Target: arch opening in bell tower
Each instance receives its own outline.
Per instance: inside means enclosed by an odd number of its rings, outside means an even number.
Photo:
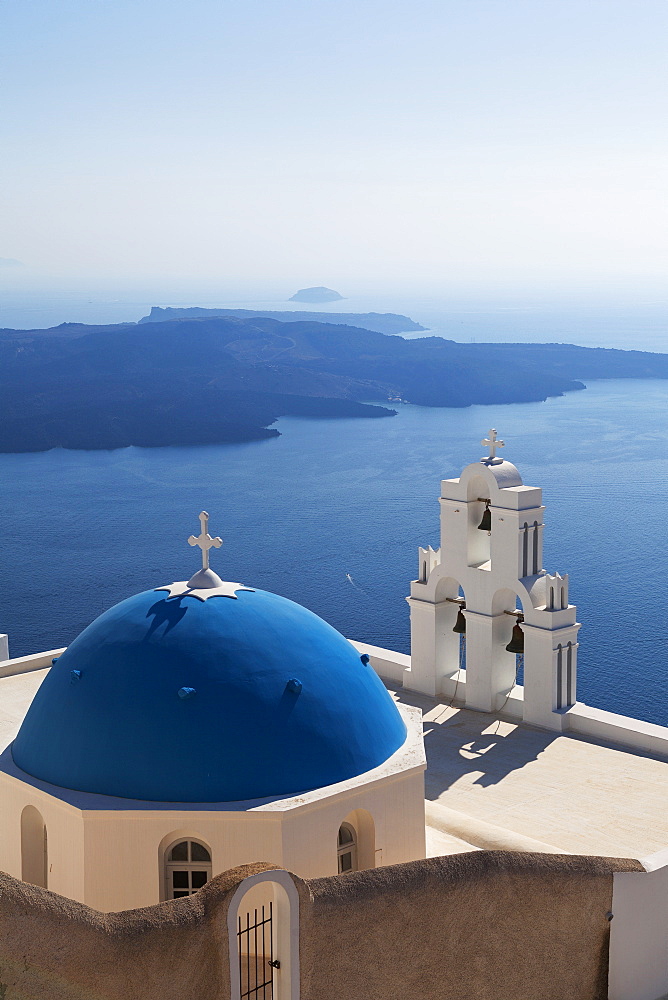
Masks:
[[[467,484],[467,547],[468,565],[474,568],[491,570],[491,531],[483,530],[480,527],[484,514],[490,503],[489,488],[483,477],[473,476]]]

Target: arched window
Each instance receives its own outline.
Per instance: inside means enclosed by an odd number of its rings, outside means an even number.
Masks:
[[[338,872],[339,874],[357,870],[357,843],[355,830],[350,824],[345,822],[339,827],[337,848],[338,860]]]
[[[203,886],[211,877],[212,871],[210,850],[201,843],[193,840],[183,840],[172,845],[166,853],[165,864],[165,894],[167,899],[179,898],[191,895]]]
[[[47,831],[42,815],[34,806],[28,805],[23,810],[21,816],[21,838],[22,880],[35,885],[47,888],[48,878],[48,854]]]

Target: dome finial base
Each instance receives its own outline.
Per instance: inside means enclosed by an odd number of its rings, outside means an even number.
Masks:
[[[191,577],[187,584],[189,589],[213,589],[221,587],[223,583],[222,579],[210,568],[202,568]]]

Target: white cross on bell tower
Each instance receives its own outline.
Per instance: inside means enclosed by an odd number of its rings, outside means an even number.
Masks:
[[[489,448],[489,456],[481,458],[481,462],[487,464],[499,464],[504,460],[496,456],[496,449],[505,447],[505,443],[502,439],[497,439],[497,430],[493,428],[489,432],[489,437],[481,440],[482,445]]]

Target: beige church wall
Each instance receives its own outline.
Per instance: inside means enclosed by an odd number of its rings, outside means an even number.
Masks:
[[[308,918],[302,917],[302,997],[323,1000],[403,1000],[413,997],[448,1000],[607,1000],[608,914],[612,907],[613,873],[638,869],[638,862],[597,858],[479,851],[309,882],[313,902]]]
[[[224,812],[172,811],[139,811],[134,812],[105,810],[85,813],[85,903],[104,912],[150,906],[165,898],[163,881],[165,855],[170,846],[180,840],[193,839],[203,842],[210,849],[213,876],[240,865],[251,864],[259,858],[266,858],[282,866],[281,815]]]
[[[192,838],[204,842],[211,851],[213,875],[237,866],[253,863],[258,858],[267,859],[306,878],[337,874],[337,833],[343,820],[351,822],[361,836],[359,862],[368,867],[425,857],[424,794],[423,772],[419,770],[375,785],[346,790],[285,811],[256,809],[247,812],[147,811],[104,810],[84,813],[85,845],[85,887],[83,895],[76,897],[63,886],[60,891],[104,912],[151,905],[165,897],[162,884],[165,852],[175,841]]]
[[[46,829],[46,865],[47,887],[75,899],[84,900],[84,834],[82,817],[79,810],[41,791],[0,772],[0,800],[2,804],[0,811],[0,869],[20,879],[23,875],[21,820],[24,809],[31,806],[38,811]]]
[[[284,818],[282,865],[303,878],[313,878],[337,874],[337,835],[342,822],[350,823],[356,831],[359,868],[367,868],[425,858],[424,781],[422,769],[374,785],[362,787],[292,811]]]
[[[408,1000],[500,1000],[605,1000],[607,994],[608,950],[614,875],[639,870],[638,862],[614,859],[479,851],[305,882],[263,863],[221,874],[192,897],[108,915],[7,876],[0,876],[0,993],[4,1000],[113,1000],[130,995],[136,1000],[228,1000],[234,978],[237,918],[262,878],[290,888],[288,908],[277,906],[277,941],[281,957],[277,1000]],[[285,978],[285,971],[298,972],[297,980]]]

